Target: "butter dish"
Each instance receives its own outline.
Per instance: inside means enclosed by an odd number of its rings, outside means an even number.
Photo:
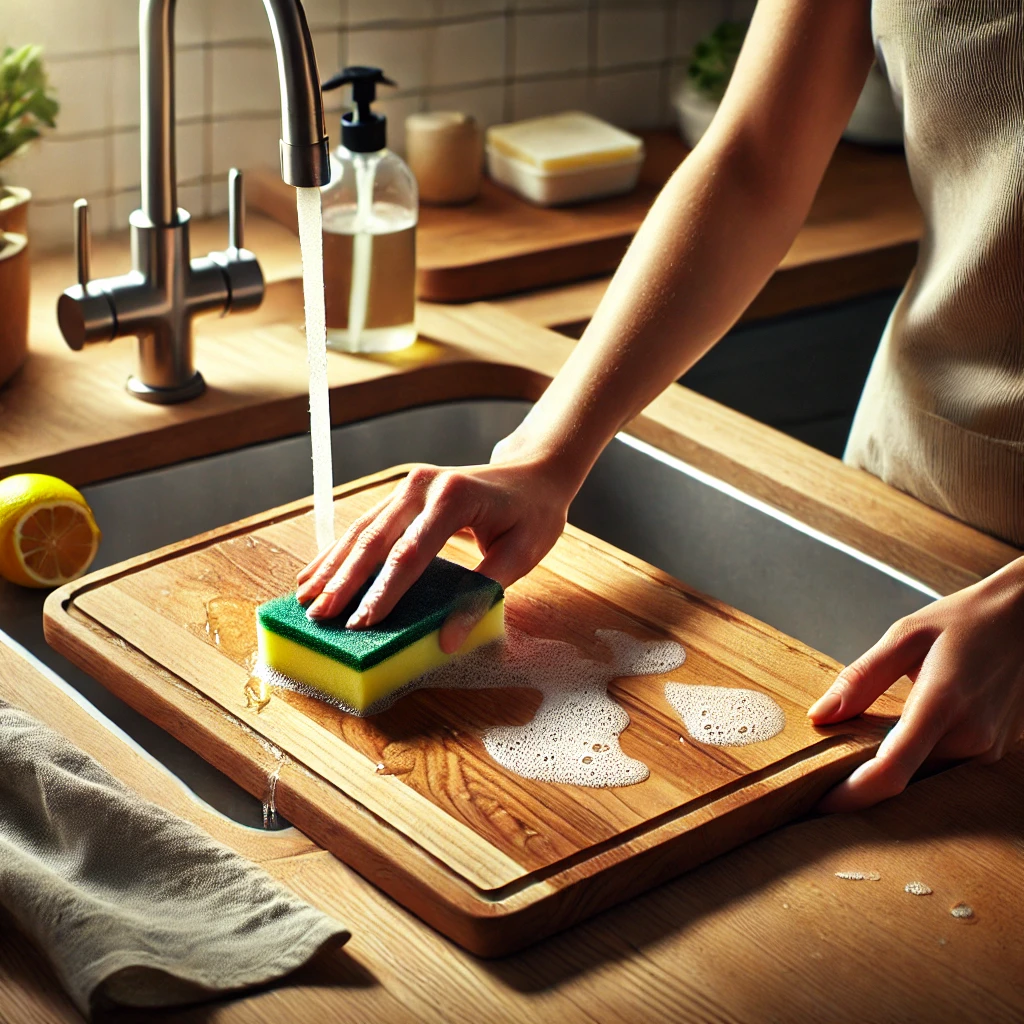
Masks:
[[[488,172],[492,179],[538,205],[549,206],[566,204],[624,193],[635,187],[644,156],[642,139],[581,111],[562,114],[495,126],[487,131],[486,150]]]

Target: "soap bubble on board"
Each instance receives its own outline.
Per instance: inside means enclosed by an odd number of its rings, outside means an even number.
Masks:
[[[624,674],[653,675],[684,663],[685,650],[673,641],[643,641],[616,631],[601,631],[600,640],[614,652],[613,664],[591,661],[569,643],[533,637],[513,627],[507,627],[505,640],[485,645],[415,680],[367,708],[366,716],[380,713],[411,692],[422,689],[461,689],[466,690],[523,688],[539,690],[543,699],[533,719],[524,725],[502,725],[486,730],[481,738],[489,756],[508,770],[527,778],[595,788],[632,785],[649,778],[648,766],[622,752],[618,738],[631,722],[626,711],[607,695],[608,683]],[[302,692],[354,714],[354,709],[261,664],[257,673],[270,684]]]
[[[663,674],[678,668],[685,662],[686,654],[682,646],[673,641],[639,641],[627,634],[614,630],[598,630],[595,635],[613,654],[612,666],[620,676],[637,676]]]
[[[779,734],[785,728],[785,715],[777,703],[766,694],[753,690],[715,686],[668,683],[665,687],[666,698],[683,722],[689,734],[701,743],[719,746],[741,746],[765,741]]]

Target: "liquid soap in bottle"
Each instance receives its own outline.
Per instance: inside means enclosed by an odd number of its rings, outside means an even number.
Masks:
[[[415,231],[419,213],[416,179],[404,161],[386,148],[386,118],[372,110],[378,84],[392,85],[379,68],[350,66],[323,84],[324,91],[348,84],[352,86],[353,109],[341,116],[341,144],[331,155],[332,166],[331,183],[322,188],[323,246],[328,348],[347,352],[374,353],[397,351],[416,341],[414,318],[415,269]]]

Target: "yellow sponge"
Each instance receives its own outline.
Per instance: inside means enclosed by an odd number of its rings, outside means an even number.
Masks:
[[[437,557],[386,618],[369,630],[349,630],[343,626],[363,595],[358,593],[349,607],[333,620],[310,620],[294,594],[272,600],[257,609],[257,627],[260,663],[305,688],[327,697],[353,713],[365,716],[383,708],[395,691],[455,657],[504,635],[504,606],[502,589],[494,580]],[[487,611],[455,655],[445,655],[439,644],[440,627],[454,610],[479,602]]]

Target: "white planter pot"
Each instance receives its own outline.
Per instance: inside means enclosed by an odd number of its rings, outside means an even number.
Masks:
[[[895,106],[887,79],[876,63],[871,69],[860,96],[843,135],[843,139],[864,144],[890,146],[901,145],[903,141],[901,116]],[[719,104],[696,92],[688,82],[684,82],[675,95],[674,100],[681,135],[692,149],[710,125]]]
[[[677,91],[673,101],[678,118],[680,134],[692,149],[707,130],[719,106],[718,102],[707,98],[692,87],[686,80]]]

